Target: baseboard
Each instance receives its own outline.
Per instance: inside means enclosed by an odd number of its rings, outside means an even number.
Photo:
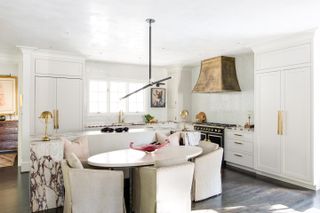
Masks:
[[[318,187],[312,184],[307,183],[293,180],[285,178],[278,176],[273,175],[263,172],[260,171],[256,171],[256,174],[259,175],[274,179],[287,183],[288,183],[298,186],[308,189],[316,191],[317,189],[318,191]]]
[[[248,171],[248,172],[255,173],[256,171],[252,168],[247,167],[240,165],[228,162],[226,162],[227,166],[235,167],[235,168]]]
[[[31,167],[31,162],[27,161],[28,162],[21,162],[21,167],[20,165],[21,172],[29,172]]]
[[[227,165],[238,170],[242,170],[242,172],[249,173],[251,174],[249,175],[256,175],[256,177],[262,179],[266,178],[274,180],[279,181],[278,183],[282,185],[292,185],[308,189],[317,191],[320,187],[315,185],[299,181],[289,179],[278,176],[273,175],[260,171],[256,170],[252,168],[245,167],[240,165],[227,162]],[[280,183],[281,182],[283,183]]]

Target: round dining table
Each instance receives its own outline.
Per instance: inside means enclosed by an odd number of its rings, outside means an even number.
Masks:
[[[196,157],[202,153],[202,148],[195,146],[167,146],[150,153],[145,152],[132,149],[125,149],[107,152],[95,155],[88,158],[88,164],[95,167],[108,168],[129,168],[129,199],[127,205],[127,212],[132,212],[132,196],[133,192],[132,181],[133,174],[132,173],[132,168],[137,167],[154,165],[156,161],[175,159],[191,159]]]
[[[124,149],[113,151],[103,153],[92,156],[88,158],[88,164],[92,166],[98,167],[113,168],[123,168],[143,166],[153,165],[157,161],[174,159],[181,158],[190,159],[196,157],[202,153],[202,148],[195,146],[167,146],[150,153],[145,152],[132,149]]]

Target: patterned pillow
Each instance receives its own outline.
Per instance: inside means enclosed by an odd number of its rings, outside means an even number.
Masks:
[[[166,143],[166,141],[168,141],[171,143],[168,145],[175,146],[179,146],[180,144],[180,133],[178,132],[172,134],[168,136],[162,133],[156,132],[156,138],[157,142],[163,144],[161,143]]]
[[[89,156],[88,140],[86,136],[83,136],[71,141],[65,138],[61,138],[61,139],[64,143],[64,153],[65,159],[69,154],[73,153],[83,162],[87,161],[87,160]]]

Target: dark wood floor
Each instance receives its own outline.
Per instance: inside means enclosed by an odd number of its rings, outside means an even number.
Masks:
[[[212,209],[218,212],[299,212],[320,212],[320,191],[316,192],[288,185],[284,185],[280,183],[260,178],[228,168],[223,170],[223,194],[219,196],[203,201],[199,202],[193,204],[193,209]],[[0,168],[0,213],[29,213],[28,177],[28,173],[18,173],[16,167],[8,167],[6,168]],[[50,210],[45,212],[51,213],[55,212],[62,213],[62,208]]]

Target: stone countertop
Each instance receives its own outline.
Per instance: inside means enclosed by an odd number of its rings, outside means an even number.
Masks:
[[[132,134],[139,133],[157,131],[163,131],[178,130],[175,128],[164,128],[158,127],[160,128],[154,128],[151,127],[147,128],[132,128],[127,131],[129,132],[119,132],[121,133],[115,132],[102,132],[99,130],[88,130],[71,132],[61,133],[49,135],[49,136],[51,140],[49,141],[53,142],[57,141],[61,137],[71,138],[76,137],[83,136],[102,135],[115,135],[124,136],[128,134]],[[41,138],[42,138],[42,135],[38,135],[36,136],[32,136],[30,137],[31,141],[31,143],[36,142],[43,142]]]
[[[227,132],[228,130],[231,131],[239,131],[253,133],[254,132],[254,128],[246,129],[248,128],[240,127],[230,127],[226,128]]]

